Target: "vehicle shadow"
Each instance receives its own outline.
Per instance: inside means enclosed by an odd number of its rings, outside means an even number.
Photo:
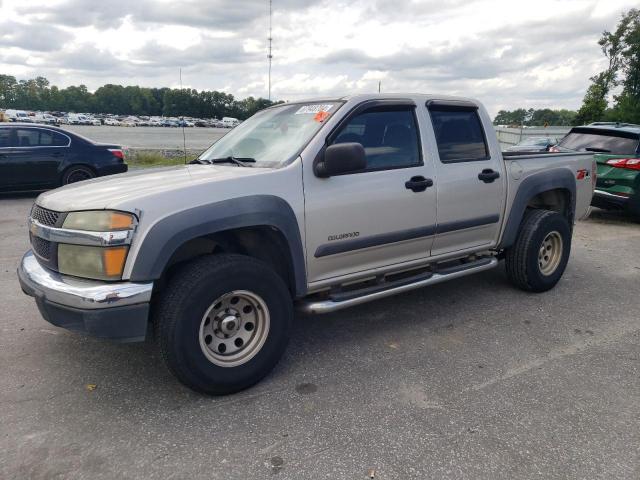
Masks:
[[[27,199],[33,199],[35,200],[42,191],[35,191],[33,192],[0,192],[0,200],[6,199],[10,200]]]
[[[623,210],[605,210],[594,207],[593,206],[588,218],[583,221],[604,224],[608,223],[624,224],[640,224],[640,218],[633,215],[627,211]]]
[[[130,397],[131,402],[145,404],[149,401],[169,407],[179,404],[181,409],[211,402],[225,404],[230,401],[252,401],[257,397],[295,388],[301,377],[319,374],[317,362],[326,362],[340,368],[356,348],[371,353],[383,343],[396,337],[399,331],[422,332],[426,335],[448,333],[475,318],[466,314],[468,302],[480,306],[485,304],[494,290],[509,286],[503,268],[499,268],[455,281],[409,292],[326,315],[308,315],[296,312],[289,345],[282,360],[267,377],[252,388],[231,396],[211,397],[194,392],[181,385],[165,368],[152,332],[144,343],[118,344],[85,337],[81,339],[70,333],[63,333],[66,354],[61,360],[71,377],[92,378],[92,382],[99,383],[103,392],[110,391],[103,397],[102,408],[116,408],[112,400]],[[70,357],[83,360],[69,362]]]

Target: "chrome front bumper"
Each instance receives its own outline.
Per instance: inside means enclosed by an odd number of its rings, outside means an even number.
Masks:
[[[123,341],[137,341],[145,338],[148,321],[149,306],[153,288],[153,282],[144,283],[124,282],[112,283],[80,279],[59,274],[40,265],[33,253],[29,251],[24,256],[18,269],[18,276],[23,291],[34,298],[43,317],[54,325],[95,336]]]
[[[142,283],[124,282],[112,283],[88,280],[65,276],[47,269],[41,266],[33,253],[29,251],[24,256],[18,270],[18,275],[22,285],[27,287],[27,294],[40,297],[54,303],[74,308],[85,309],[99,309],[131,305],[150,302],[153,283]]]

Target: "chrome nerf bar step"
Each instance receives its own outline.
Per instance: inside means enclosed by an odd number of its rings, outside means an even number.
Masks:
[[[327,299],[318,300],[312,298],[300,300],[297,305],[298,309],[306,313],[320,314],[332,312],[364,303],[453,279],[494,268],[498,263],[498,259],[494,257],[481,259],[432,272],[423,273],[414,277],[352,291],[330,295]]]

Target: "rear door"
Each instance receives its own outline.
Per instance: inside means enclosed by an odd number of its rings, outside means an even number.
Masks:
[[[500,154],[492,156],[487,136],[494,133],[484,131],[481,115],[486,116],[486,121],[490,121],[484,112],[471,102],[463,102],[429,101],[427,107],[436,142],[435,163],[438,202],[437,231],[431,253],[435,256],[469,249],[488,248],[496,245],[499,234],[505,199],[505,179],[503,173],[504,165]]]
[[[48,129],[33,127],[20,127],[15,130],[15,147],[11,150],[10,159],[15,169],[14,173],[16,185],[27,188],[43,188],[58,185],[60,178],[60,166],[68,152],[70,144],[70,138],[64,134]]]
[[[433,167],[423,153],[421,135],[424,117],[416,114],[416,104],[412,101],[381,100],[365,102],[355,107],[326,140],[326,144],[356,142],[364,145],[367,161],[367,170],[320,179],[314,175],[312,167],[313,158],[305,159],[304,183],[308,279],[310,283],[428,257],[435,229],[436,209],[435,189],[431,186]]]

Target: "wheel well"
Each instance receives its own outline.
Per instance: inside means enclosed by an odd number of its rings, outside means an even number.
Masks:
[[[571,200],[571,193],[566,189],[559,188],[542,192],[539,193],[529,200],[527,204],[527,209],[543,209],[555,211],[561,214],[568,220],[569,224],[572,224],[573,210]]]
[[[72,164],[63,169],[61,173],[60,174],[60,182],[62,182],[66,173],[71,169],[74,168],[79,167],[83,167],[89,170],[94,173],[97,177],[97,170],[93,167],[87,164],[81,164],[77,163],[79,164]]]
[[[295,295],[295,282],[293,265],[290,251],[286,238],[282,232],[274,227],[268,226],[254,226],[219,232],[192,239],[181,245],[171,256],[157,285],[162,288],[167,281],[179,266],[200,256],[221,253],[233,253],[245,255],[258,259],[268,264],[284,280],[292,295]]]

